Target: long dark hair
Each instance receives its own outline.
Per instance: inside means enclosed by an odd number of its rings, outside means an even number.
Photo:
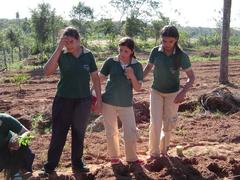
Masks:
[[[125,46],[129,48],[131,50],[132,50],[133,53],[132,53],[131,57],[136,58],[134,51],[135,47],[135,44],[132,38],[128,37],[124,37],[121,39],[120,40],[118,44],[118,46]]]
[[[171,37],[176,38],[177,42],[176,40],[175,47],[176,53],[173,61],[174,69],[177,70],[180,68],[181,64],[181,56],[182,50],[179,46],[178,43],[179,37],[179,33],[176,27],[172,25],[167,25],[163,27],[160,32],[161,38],[164,37]]]

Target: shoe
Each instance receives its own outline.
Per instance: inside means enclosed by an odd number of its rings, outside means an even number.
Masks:
[[[73,167],[75,168],[72,168],[72,172],[75,173],[85,173],[90,172],[90,169],[88,167],[84,166],[80,167],[79,169],[79,167],[77,168]]]
[[[126,176],[130,175],[129,174],[129,171],[128,166],[124,165],[119,159],[119,163],[111,164],[112,169],[115,175]]]
[[[21,174],[23,178],[24,179],[28,179],[32,176],[32,172],[22,172]]]
[[[138,171],[138,172],[142,171],[142,165],[144,165],[144,161],[139,159],[135,161],[131,161],[129,162],[128,160],[128,167],[130,172],[134,172]]]
[[[144,161],[140,159],[135,160],[137,161],[128,161],[128,164],[135,164],[140,165],[144,164]]]
[[[12,180],[23,180],[23,178],[20,172],[16,172],[18,173],[13,174],[11,177]]]
[[[147,162],[151,162],[159,158],[160,157],[156,157],[151,155],[149,156],[148,156],[146,160]]]
[[[120,164],[121,162],[121,160],[119,159],[111,159],[111,163],[112,165],[116,164]]]
[[[43,177],[48,177],[53,174],[56,174],[56,171],[54,170],[47,170],[44,168],[42,168],[38,174],[39,176],[40,177],[45,178]]]

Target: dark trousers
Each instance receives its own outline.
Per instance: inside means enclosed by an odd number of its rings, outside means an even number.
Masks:
[[[90,112],[91,108],[91,98],[72,99],[60,97],[56,96],[53,103],[52,112],[52,117],[53,121],[52,128],[52,135],[50,144],[48,152],[48,159],[44,166],[46,171],[53,171],[57,166],[59,162],[66,140],[69,128],[71,127],[72,139],[71,154],[72,168],[83,167],[84,164],[82,160],[84,144],[84,138],[87,125],[89,121]]]
[[[7,146],[0,150],[0,170],[4,169],[9,170],[12,172],[10,173],[15,173],[19,170],[22,169],[32,172],[32,166],[35,155],[32,153],[28,146],[21,146],[18,150],[10,152]]]

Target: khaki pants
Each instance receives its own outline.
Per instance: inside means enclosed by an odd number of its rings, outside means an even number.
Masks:
[[[160,152],[165,154],[167,152],[170,141],[171,131],[175,127],[177,118],[177,113],[179,105],[174,103],[174,100],[178,92],[174,93],[161,93],[153,89],[151,90],[150,99],[150,116],[149,147],[150,155],[157,157],[160,156]]]
[[[123,136],[125,144],[125,147],[126,161],[135,161],[138,159],[136,153],[137,132],[135,118],[134,114],[133,107],[123,107],[115,106],[104,103],[103,102],[103,107],[102,111],[104,119],[104,123],[107,139],[108,152],[111,158],[119,158],[120,156],[119,134],[117,119],[117,115],[118,116],[122,122],[123,130]]]

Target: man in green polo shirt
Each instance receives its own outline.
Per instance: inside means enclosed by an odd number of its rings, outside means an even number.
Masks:
[[[35,156],[31,151],[28,146],[19,145],[18,137],[29,131],[18,121],[18,120],[13,117],[9,115],[4,113],[0,113],[0,170],[1,170],[5,169],[10,171],[10,175],[13,177],[17,176],[20,177],[19,170],[21,170],[27,172],[32,172],[32,164]]]
[[[145,78],[154,66],[153,75],[153,81],[151,93],[150,98],[150,118],[149,147],[150,155],[148,160],[152,160],[162,155],[167,155],[167,152],[170,141],[171,130],[174,128],[176,123],[179,104],[185,100],[186,93],[193,84],[195,78],[194,75],[189,58],[186,53],[181,50],[178,45],[179,34],[177,28],[171,25],[162,27],[164,28],[161,31],[161,44],[158,46],[152,49],[147,66],[144,69],[144,76]],[[182,70],[187,74],[188,79],[185,85],[180,89],[180,84],[179,71]]]

